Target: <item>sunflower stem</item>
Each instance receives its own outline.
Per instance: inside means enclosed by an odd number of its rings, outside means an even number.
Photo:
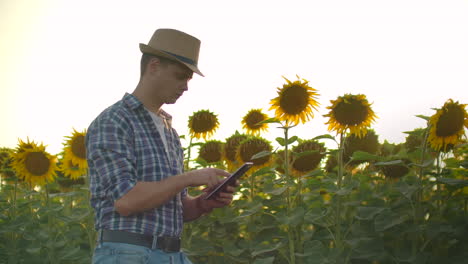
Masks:
[[[9,262],[7,263],[17,263],[17,261],[19,258],[17,256],[17,234],[14,232],[12,232],[12,253],[9,258]],[[19,178],[15,177],[14,191],[13,196],[13,200],[12,217],[12,221],[15,222],[16,220],[17,199],[17,197],[18,179]]]
[[[283,127],[284,131],[285,145],[285,155],[284,166],[285,175],[287,186],[286,190],[287,200],[287,214],[289,218],[291,215],[292,204],[291,203],[291,192],[289,184],[290,184],[291,180],[292,180],[290,175],[289,174],[289,166],[288,143],[288,131],[289,127],[287,125]],[[294,228],[293,226],[289,224],[288,227],[288,236],[289,252],[290,262],[288,263],[294,264],[296,263],[295,258],[295,248],[294,241],[295,243],[294,236]]]
[[[419,226],[420,218],[421,220],[421,208],[420,201],[422,201],[423,193],[423,189],[424,167],[420,165],[419,173],[418,177],[419,176],[420,187],[416,192],[414,205],[415,203],[415,226]],[[425,132],[422,144],[422,147],[420,163],[422,165],[424,164],[425,156],[427,148],[427,144],[429,133],[431,126],[429,122],[428,126]],[[412,239],[412,255],[413,259],[416,255],[419,247],[419,240],[417,236],[415,235]]]
[[[53,219],[51,216],[51,212],[50,201],[49,192],[48,181],[46,177],[45,182],[46,180],[45,187],[46,204],[47,212],[48,234],[48,239],[50,240],[53,236],[51,230],[53,230]],[[49,261],[49,263],[55,263],[56,258],[55,257],[54,248],[52,247],[48,250],[47,254]]]
[[[337,195],[336,196],[336,207],[335,216],[336,220],[335,225],[335,241],[336,245],[334,245],[338,248],[341,248],[342,244],[341,229],[341,196]],[[337,161],[338,165],[338,173],[337,186],[338,190],[340,190],[342,185],[343,175],[343,159],[344,139],[344,131],[340,133],[340,138]]]

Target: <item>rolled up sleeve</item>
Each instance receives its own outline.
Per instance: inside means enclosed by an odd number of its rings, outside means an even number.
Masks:
[[[94,177],[90,182],[95,183],[98,190],[102,195],[112,198],[115,201],[119,199],[133,188],[136,183],[135,157],[132,142],[132,135],[128,127],[124,124],[107,120],[99,123],[92,129],[88,130],[87,137],[87,149],[88,161],[91,162],[90,167],[94,173],[90,173],[90,177]]]

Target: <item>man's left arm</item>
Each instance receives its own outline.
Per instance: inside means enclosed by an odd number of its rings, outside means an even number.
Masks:
[[[187,194],[183,197],[182,201],[183,205],[183,218],[185,222],[192,221],[196,219],[205,214],[210,213],[213,209],[217,208],[221,208],[227,206],[232,202],[233,196],[235,189],[236,188],[232,186],[228,186],[224,192],[220,192],[218,196],[213,199],[206,200],[204,199],[208,194],[210,190],[205,190],[201,195],[194,197]]]

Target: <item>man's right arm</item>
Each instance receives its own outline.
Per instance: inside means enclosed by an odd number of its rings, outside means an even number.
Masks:
[[[195,170],[178,175],[172,176],[161,181],[151,182],[137,182],[134,187],[119,199],[115,201],[114,207],[120,215],[127,216],[154,208],[160,207],[188,186],[198,186],[205,185],[209,187],[213,187],[221,182],[223,178],[229,176],[229,173],[219,169],[213,168],[204,168],[206,169]]]

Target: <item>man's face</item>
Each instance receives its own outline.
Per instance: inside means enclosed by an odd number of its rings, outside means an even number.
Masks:
[[[172,63],[174,64],[159,65],[157,73],[157,78],[155,81],[155,87],[156,85],[158,90],[157,92],[159,96],[163,103],[167,104],[171,104],[175,103],[180,96],[186,91],[188,90],[188,83],[193,75],[192,71],[186,67],[178,63]]]

